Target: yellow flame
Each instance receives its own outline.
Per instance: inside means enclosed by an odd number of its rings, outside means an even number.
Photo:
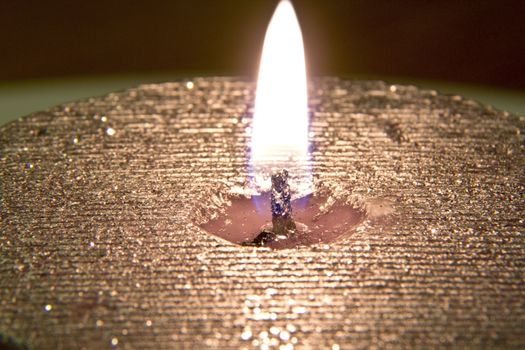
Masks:
[[[252,129],[251,164],[255,171],[256,185],[260,187],[267,187],[263,184],[271,171],[281,168],[288,168],[296,166],[298,162],[305,162],[308,158],[308,124],[306,67],[302,35],[298,20],[290,0],[282,0],[278,5],[269,24],[265,37],[259,71]]]

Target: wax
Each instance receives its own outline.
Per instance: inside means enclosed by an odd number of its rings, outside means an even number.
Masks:
[[[246,188],[249,175],[249,145],[254,83],[235,78],[202,78],[162,84],[153,84],[63,105],[25,117],[0,128],[0,332],[33,349],[90,349],[249,348],[275,344],[277,348],[351,349],[356,348],[525,348],[523,218],[524,118],[456,96],[447,96],[428,90],[379,82],[360,82],[326,78],[311,81],[309,97],[312,175],[316,196],[338,200],[365,214],[356,227],[333,241],[288,249],[242,247],[198,226],[226,211],[233,195]],[[383,199],[392,204],[393,213],[381,216]]]
[[[267,245],[272,248],[291,248],[299,246],[332,242],[344,234],[350,234],[364,219],[366,212],[341,203],[329,203],[327,197],[309,196],[292,201],[293,217],[297,227],[295,235],[289,238],[278,240]],[[206,231],[238,244],[249,243],[266,227],[271,228],[271,220],[269,194],[265,193],[260,196],[249,198],[236,196],[231,198],[231,205],[227,206],[223,214],[201,226]]]

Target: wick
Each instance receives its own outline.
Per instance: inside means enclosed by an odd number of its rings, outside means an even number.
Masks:
[[[265,229],[254,238],[253,241],[244,243],[243,245],[248,245],[263,246],[273,241],[289,238],[294,236],[296,231],[296,225],[292,218],[291,193],[288,181],[288,171],[284,169],[271,175],[271,184],[272,182],[271,195],[272,230]]]
[[[277,235],[284,235],[288,237],[293,235],[295,232],[296,226],[292,218],[291,194],[290,187],[288,183],[288,171],[284,169],[276,173],[272,174],[271,179],[272,184],[271,193],[271,206],[272,216],[273,232]]]

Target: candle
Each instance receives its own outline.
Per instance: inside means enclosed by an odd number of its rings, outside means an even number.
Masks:
[[[523,274],[523,118],[455,96],[446,96],[416,87],[325,78],[312,80],[309,91],[312,182],[317,186],[315,193],[357,210],[354,217],[344,212],[347,225],[356,225],[354,231],[335,240],[291,249],[245,248],[206,232],[194,224],[228,209],[232,190],[248,188],[251,114],[246,111],[255,102],[254,84],[235,78],[194,78],[185,81],[149,85],[71,103],[25,117],[0,128],[0,317],[1,345],[16,343],[33,348],[264,348],[431,348],[524,347]],[[383,215],[386,200],[395,210],[394,215]],[[296,222],[302,220],[294,206]],[[317,205],[314,197],[307,205]]]

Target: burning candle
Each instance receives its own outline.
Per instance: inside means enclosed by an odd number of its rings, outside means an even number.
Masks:
[[[324,242],[328,243],[349,232],[362,222],[367,214],[363,208],[355,208],[347,203],[343,197],[335,199],[326,194],[316,193],[312,175],[311,159],[309,151],[308,126],[309,121],[305,56],[300,26],[291,2],[287,0],[282,0],[277,7],[270,22],[265,36],[257,84],[250,145],[250,180],[247,188],[231,198],[231,205],[221,211],[218,215],[201,226],[207,231],[233,242],[244,245],[267,246],[275,248],[287,248]],[[391,213],[387,208],[381,213]],[[383,206],[388,207],[387,201]]]
[[[524,348],[523,271],[523,175],[524,119],[457,96],[447,96],[415,87],[324,78],[313,81],[310,91],[310,148],[296,147],[291,161],[276,148],[252,145],[258,129],[245,132],[253,120],[245,111],[254,99],[252,83],[234,78],[197,78],[186,81],[146,85],[96,98],[74,102],[22,118],[0,128],[0,332],[0,346],[49,349],[64,348],[136,348],[145,349],[198,347],[225,348],[446,348],[495,347]],[[262,235],[259,241],[277,249],[326,241],[331,242],[292,250],[248,249],[212,235],[218,235],[236,243],[251,243],[281,215],[287,227],[291,216],[298,234],[281,240]],[[276,143],[288,143],[290,132],[300,130],[297,145],[305,145],[304,126],[283,127],[281,119],[265,125],[271,116],[257,115],[264,126],[285,136]],[[392,208],[384,203],[387,196],[395,202],[395,215],[387,216]],[[275,135],[262,133],[263,146]],[[194,224],[202,222],[208,234]]]

